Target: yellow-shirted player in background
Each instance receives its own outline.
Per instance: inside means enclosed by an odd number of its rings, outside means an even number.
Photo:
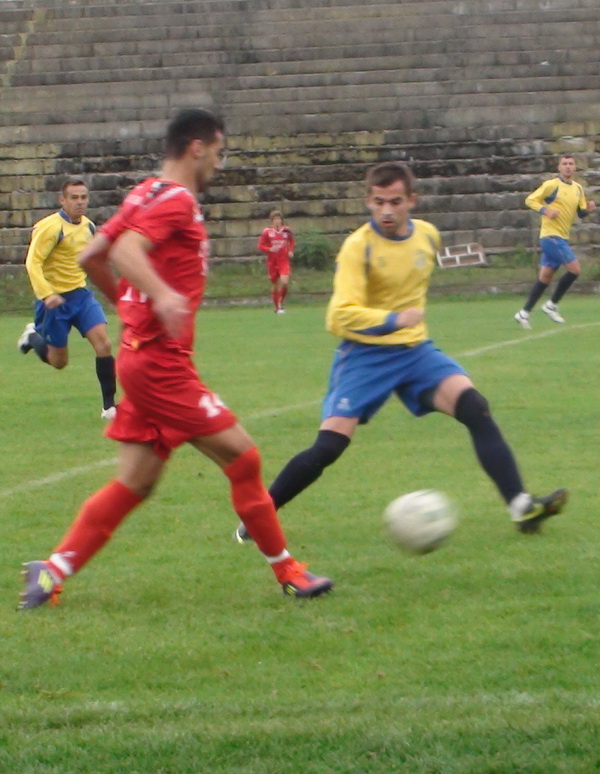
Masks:
[[[102,417],[109,420],[115,416],[115,365],[104,312],[100,304],[86,285],[86,275],[78,261],[78,256],[95,232],[95,226],[85,215],[89,201],[88,188],[82,179],[71,179],[64,184],[59,200],[61,209],[37,222],[34,226],[26,260],[26,267],[36,299],[34,323],[28,323],[18,342],[18,348],[24,354],[33,349],[41,360],[57,369],[63,369],[68,363],[68,335],[73,326],[89,340],[96,353],[96,372],[101,388],[103,405]]]
[[[558,165],[558,176],[546,181],[526,198],[525,205],[541,214],[540,243],[541,253],[539,274],[522,309],[513,317],[524,329],[531,329],[529,315],[532,310],[551,282],[555,273],[560,266],[564,265],[566,270],[560,279],[550,300],[543,304],[542,309],[554,322],[561,323],[566,322],[558,311],[557,304],[569,289],[580,273],[580,265],[569,243],[570,231],[577,215],[582,219],[595,210],[596,206],[594,201],[587,202],[583,188],[574,178],[576,163],[573,156],[566,154],[561,156]]]
[[[366,204],[373,217],[345,240],[338,255],[333,294],[327,312],[327,329],[342,340],[333,359],[328,392],[324,399],[321,426],[314,445],[289,460],[268,491],[278,509],[315,481],[346,450],[358,425],[368,422],[394,393],[416,417],[435,411],[452,416],[468,428],[479,463],[497,487],[519,531],[536,532],[544,519],[559,512],[567,499],[564,488],[540,499],[527,494],[511,450],[491,416],[487,402],[459,364],[436,348],[429,338],[425,318],[426,295],[441,239],[436,227],[425,221],[410,218],[416,201],[411,170],[401,162],[385,162],[368,172]],[[239,543],[249,539],[242,524],[233,535]]]

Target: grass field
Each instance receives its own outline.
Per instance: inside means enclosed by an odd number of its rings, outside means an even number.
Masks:
[[[547,524],[542,536],[522,536],[515,532],[491,484],[475,464],[465,429],[443,416],[414,419],[393,402],[359,434],[341,461],[281,513],[293,553],[336,581],[335,593],[308,603],[284,598],[254,547],[233,545],[230,536],[235,524],[222,474],[188,448],[177,453],[153,500],[131,516],[102,554],[66,585],[61,606],[16,614],[20,561],[47,557],[81,502],[110,476],[115,447],[103,438],[91,348],[73,336],[71,366],[59,373],[14,350],[26,318],[5,316],[0,319],[0,416],[5,437],[0,489],[3,605],[0,671],[0,771],[9,774],[517,774],[586,774],[600,771],[600,713],[597,477],[600,417],[597,387],[600,365],[598,298],[570,297],[560,306],[568,325],[557,326],[537,311],[532,332],[521,331],[511,318],[520,302],[506,299],[432,304],[428,314],[435,343],[464,363],[517,452],[527,485],[540,494],[565,485],[573,494],[566,514]],[[290,456],[313,441],[334,340],[323,331],[323,307],[291,306],[286,316],[275,316],[268,308],[204,311],[198,318],[198,356],[204,378],[236,412],[262,448],[267,482]],[[445,490],[460,506],[461,527],[442,551],[423,557],[405,556],[385,542],[379,514],[392,497],[423,486]]]

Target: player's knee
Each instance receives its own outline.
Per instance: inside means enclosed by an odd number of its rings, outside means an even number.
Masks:
[[[65,368],[68,364],[68,357],[61,355],[53,355],[49,352],[47,361],[50,366],[57,370],[61,370]]]
[[[320,430],[314,445],[311,449],[313,462],[320,467],[324,468],[334,463],[342,454],[346,449],[350,443],[350,439],[344,434],[329,430]]]
[[[489,404],[485,397],[478,392],[475,388],[471,387],[466,389],[459,395],[455,409],[455,418],[460,422],[468,427],[475,425],[482,421],[490,418],[490,409]]]
[[[575,267],[571,266],[567,267],[567,273],[573,275],[573,279],[570,281],[573,281],[579,276],[580,272],[580,267],[575,268]]]
[[[140,484],[130,489],[142,500],[146,500],[151,496],[154,491],[156,486],[156,482]]]
[[[261,474],[261,458],[258,450],[255,446],[251,448],[239,455],[234,461],[224,468],[225,473],[233,484],[253,479],[259,478]]]
[[[110,357],[112,353],[111,341],[107,339],[107,340],[99,344],[94,347],[97,357],[101,358],[106,357]]]

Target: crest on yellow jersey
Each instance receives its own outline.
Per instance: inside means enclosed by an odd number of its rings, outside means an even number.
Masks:
[[[415,268],[421,269],[426,268],[429,263],[431,258],[430,254],[425,251],[421,250],[416,250],[414,256],[414,264]]]

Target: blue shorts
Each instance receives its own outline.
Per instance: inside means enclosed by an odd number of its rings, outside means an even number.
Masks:
[[[94,327],[107,321],[103,308],[90,290],[86,288],[80,288],[59,294],[66,300],[63,304],[53,309],[47,309],[42,301],[37,301],[35,307],[35,328],[48,345],[58,348],[66,347],[70,330],[74,326],[83,337]]]
[[[429,413],[432,409],[421,404],[421,397],[424,392],[435,388],[446,378],[454,374],[467,374],[458,363],[435,347],[430,340],[413,347],[367,345],[346,340],[336,350],[331,370],[328,392],[323,403],[322,420],[335,416],[359,418],[360,425],[366,423],[383,406],[393,391],[416,417]]]
[[[571,248],[569,243],[566,239],[556,236],[548,236],[540,239],[541,254],[540,261],[540,266],[547,266],[556,270],[562,265],[571,263],[577,259]]]

